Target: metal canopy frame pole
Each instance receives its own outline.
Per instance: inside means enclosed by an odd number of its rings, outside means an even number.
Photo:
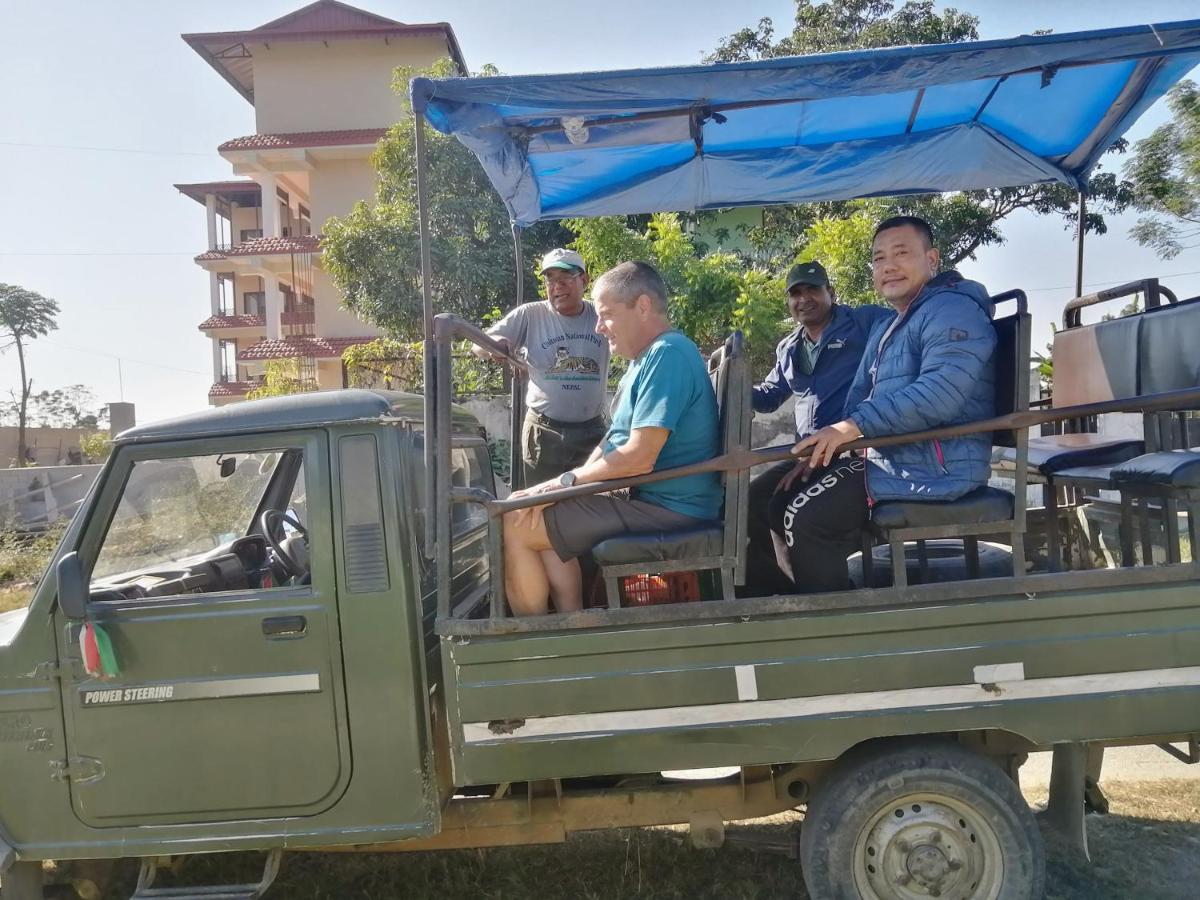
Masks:
[[[517,490],[524,487],[523,457],[521,448],[524,411],[525,382],[520,372],[511,370],[510,461],[510,489]],[[524,272],[523,249],[521,241],[522,229],[517,223],[512,222],[512,231],[515,268],[515,302],[518,307],[524,302]]]
[[[1085,236],[1086,210],[1086,191],[1080,190],[1078,197],[1077,245],[1075,296],[1079,297],[1083,295],[1084,242]]]
[[[423,367],[424,397],[424,425],[423,446],[426,477],[433,475],[434,489],[426,489],[425,512],[425,556],[431,558],[435,557],[437,525],[436,511],[437,482],[434,424],[436,420],[436,347],[433,330],[432,272],[426,175],[425,116],[415,108],[413,112],[420,246],[421,285],[422,289],[424,350]]]

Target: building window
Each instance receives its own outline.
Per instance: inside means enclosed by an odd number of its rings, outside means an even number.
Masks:
[[[240,243],[244,243],[251,240],[261,238],[263,234],[261,227],[254,229],[240,229]]]
[[[250,315],[265,316],[266,312],[265,305],[265,291],[255,291],[253,292],[245,292],[243,296],[244,300],[243,308],[246,315]]]
[[[237,382],[237,341],[221,339],[219,343],[219,350],[221,363],[220,382],[225,383]]]
[[[230,316],[234,314],[234,273],[218,273],[217,277],[218,283],[218,315],[225,316]]]

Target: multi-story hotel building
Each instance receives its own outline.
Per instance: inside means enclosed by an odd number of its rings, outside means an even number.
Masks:
[[[184,40],[255,108],[256,133],[221,143],[218,153],[231,164],[235,181],[175,185],[181,192],[206,207],[209,245],[195,260],[209,274],[210,314],[198,327],[212,339],[213,382],[209,402],[217,405],[241,399],[261,379],[267,360],[297,359],[300,376],[315,388],[341,388],[346,381],[340,355],[346,347],[374,339],[379,331],[342,308],[339,294],[320,264],[320,233],[325,220],[348,213],[356,201],[374,198],[377,177],[371,158],[378,139],[405,115],[400,97],[392,89],[393,70],[399,66],[425,67],[446,56],[467,71],[453,31],[447,23],[405,24],[330,0],[319,1],[250,31],[182,35]]]

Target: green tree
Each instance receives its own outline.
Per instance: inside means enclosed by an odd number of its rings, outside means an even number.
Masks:
[[[65,428],[98,428],[108,417],[107,407],[99,404],[93,392],[83,384],[76,384],[62,388],[41,391],[28,397],[26,422],[42,427]],[[0,421],[17,421],[19,413],[19,403],[16,398],[0,407]]]
[[[279,359],[266,362],[263,384],[247,392],[247,399],[252,400],[312,391],[317,389],[311,380],[303,378],[298,359]]]
[[[26,435],[28,404],[32,389],[32,380],[27,373],[25,355],[25,344],[57,329],[57,316],[59,308],[56,302],[37,293],[14,285],[0,284],[0,342],[0,353],[14,346],[17,351],[20,374],[20,388],[18,401],[18,467],[26,464]]]
[[[346,307],[365,320],[373,322],[395,338],[411,340],[422,337],[422,302],[414,127],[407,115],[380,143],[374,159],[380,178],[374,203],[359,202],[347,216],[328,220],[323,229],[323,263],[342,293]],[[512,239],[508,213],[474,156],[456,139],[425,128],[433,300],[437,312],[452,312],[477,323],[494,307],[508,309],[515,301],[515,283]],[[545,223],[525,231],[521,244],[530,257],[570,239],[557,224]],[[406,99],[409,80],[420,73],[440,77],[459,74],[451,60],[443,59],[428,70],[397,68],[392,87]],[[537,277],[531,266],[523,272],[526,298],[537,296]]]
[[[952,43],[977,39],[979,18],[950,7],[936,13],[931,0],[910,0],[898,5],[890,0],[831,0],[818,4],[808,0],[796,0],[795,25],[790,33],[777,39],[773,22],[769,17],[724,39],[708,59],[728,62],[793,55],[916,44]],[[1005,218],[1023,209],[1042,215],[1059,215],[1070,230],[1077,227],[1077,193],[1067,186],[1054,184],[955,193],[888,198],[874,206],[878,218],[899,214],[918,215],[931,223],[946,265],[953,266],[973,256],[982,247],[998,245],[1005,240],[1000,226]],[[839,201],[793,206],[766,207],[762,226],[746,234],[759,260],[779,262],[792,257],[803,247],[810,227],[822,219],[839,219],[851,214],[856,207],[848,202]],[[1089,184],[1089,212],[1085,219],[1085,231],[1100,234],[1106,233],[1105,214],[1123,211],[1133,199],[1131,186],[1110,173],[1097,172]],[[1126,145],[1119,141],[1113,151],[1122,152]]]
[[[1140,244],[1151,247],[1163,259],[1173,258],[1183,250],[1195,247],[1200,236],[1200,90],[1194,82],[1184,81],[1172,88],[1167,98],[1172,118],[1136,144],[1133,155],[1126,165],[1125,174],[1132,181],[1134,206],[1144,213],[1131,233]]]

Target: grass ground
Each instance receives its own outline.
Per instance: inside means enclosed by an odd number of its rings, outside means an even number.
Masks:
[[[0,612],[3,612],[27,606],[32,598],[33,584],[8,584],[0,586]]]
[[[799,864],[785,855],[746,846],[750,838],[784,847],[792,843],[801,815],[789,814],[730,828],[728,845],[718,851],[693,850],[682,831],[665,828],[576,835],[560,846],[365,856],[296,853],[288,855],[267,900],[379,900],[436,896],[443,900],[526,900],[616,900],[718,898],[749,900],[753,898],[806,898]],[[1162,780],[1106,784],[1113,812],[1088,818],[1093,863],[1076,862],[1057,845],[1048,846],[1048,900],[1194,900],[1200,877],[1200,782]],[[179,882],[210,883],[224,879],[254,880],[261,858],[247,853],[193,860],[180,874]],[[136,872],[125,866],[104,900],[128,897]],[[1044,791],[1029,792],[1031,802],[1044,801]]]

